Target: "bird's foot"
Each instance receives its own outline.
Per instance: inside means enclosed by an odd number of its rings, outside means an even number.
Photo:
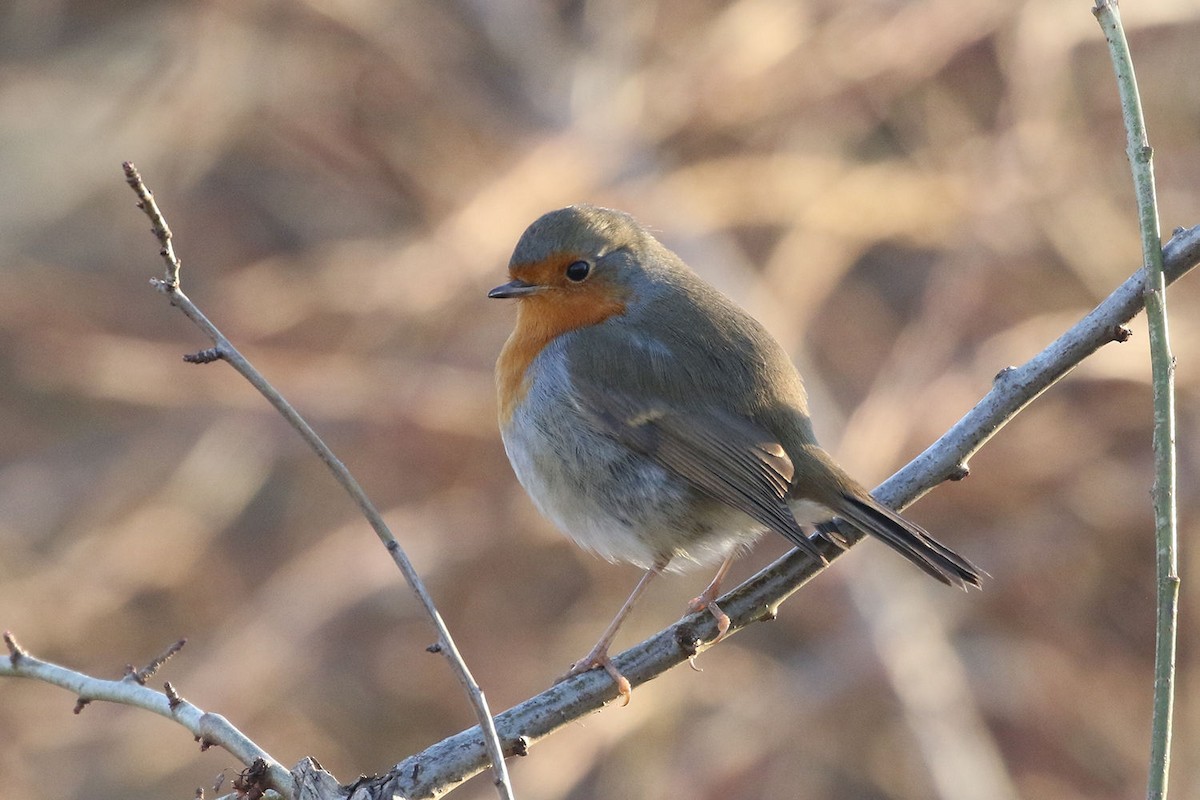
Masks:
[[[594,650],[586,656],[573,664],[566,674],[556,682],[560,682],[598,667],[604,669],[612,679],[616,685],[619,695],[622,699],[621,706],[627,706],[631,700],[632,688],[630,682],[617,669],[609,657],[606,648]]]
[[[689,611],[694,612],[708,610],[716,622],[718,633],[712,644],[718,643],[728,634],[731,624],[730,618],[717,604],[714,596],[709,596],[710,592],[706,591],[690,601],[688,605]]]

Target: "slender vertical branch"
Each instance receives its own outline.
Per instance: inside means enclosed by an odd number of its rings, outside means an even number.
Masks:
[[[1174,384],[1174,363],[1169,344],[1164,275],[1152,159],[1131,57],[1115,0],[1097,0],[1094,12],[1104,32],[1115,71],[1127,135],[1127,151],[1133,175],[1146,273],[1144,296],[1147,313],[1153,379],[1155,479],[1153,493],[1156,534],[1157,614],[1155,672],[1151,748],[1147,795],[1152,800],[1161,800],[1167,794],[1172,726],[1179,586],[1176,523],[1176,474]]]

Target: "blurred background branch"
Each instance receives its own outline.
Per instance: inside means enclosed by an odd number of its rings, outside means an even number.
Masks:
[[[805,371],[823,442],[864,481],[889,474],[949,427],[988,389],[999,365],[1024,362],[1123,281],[1140,250],[1108,57],[1086,3],[1068,2],[744,0],[625,2],[385,2],[48,3],[18,0],[0,12],[0,430],[0,616],[47,657],[92,673],[185,634],[200,657],[170,666],[191,700],[226,713],[285,764],[313,752],[337,775],[378,772],[471,724],[457,684],[431,655],[418,606],[396,596],[394,570],[284,424],[230,374],[178,363],[197,341],[168,308],[144,300],[146,230],[110,169],[125,157],[154,174],[178,237],[205,245],[187,262],[210,276],[192,299],[222,311],[223,327],[344,455],[410,553],[492,704],[504,709],[542,690],[589,646],[634,575],[581,554],[539,518],[512,477],[495,431],[491,368],[512,318],[486,302],[523,227],[544,210],[582,200],[625,208],[656,228],[670,247],[769,326]],[[985,736],[1021,797],[1126,798],[1143,792],[1154,615],[1154,556],[1140,547],[1153,523],[1145,500],[1152,481],[1145,325],[1135,321],[1131,342],[1090,358],[971,460],[972,477],[929,495],[909,513],[995,576],[982,594],[937,593],[929,604],[957,657]],[[519,797],[926,798],[938,795],[911,719],[888,678],[893,653],[869,633],[846,584],[876,581],[868,570],[890,556],[869,543],[855,549],[770,625],[754,626],[701,658],[702,673],[674,669],[620,713],[594,715],[511,765]],[[0,682],[0,771],[13,795],[165,797],[233,765],[144,714],[99,706],[77,720],[59,689]],[[1167,228],[1199,220],[1200,9],[1185,0],[1147,0],[1126,18],[1159,167],[1159,201]],[[1180,483],[1196,475],[1196,281],[1173,287]],[[1182,587],[1176,749],[1200,749],[1195,665],[1195,589]],[[662,581],[629,623],[625,644],[658,631],[700,589],[701,575]],[[1200,765],[1177,760],[1171,780],[1182,797],[1200,793]],[[783,552],[767,539],[731,575],[745,577]],[[1196,493],[1180,493],[1180,538],[1195,537]],[[899,605],[927,589],[885,579],[878,592]],[[476,780],[455,796],[490,799],[493,787]]]

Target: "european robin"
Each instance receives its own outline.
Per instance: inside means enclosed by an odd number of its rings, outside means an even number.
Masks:
[[[815,558],[824,560],[803,528],[832,518],[879,538],[940,582],[963,587],[980,585],[980,570],[919,527],[878,502],[816,443],[801,378],[781,347],[757,321],[704,281],[627,213],[581,204],[544,214],[524,231],[509,262],[510,281],[489,291],[488,297],[518,300],[516,324],[496,365],[500,427],[505,448],[518,479],[540,511],[578,544],[609,560],[632,563],[647,571],[591,653],[573,665],[568,676],[599,666],[609,671],[627,703],[630,689],[607,655],[618,627],[654,575],[693,564],[722,563],[715,580],[691,605],[712,612],[722,637],[730,621],[715,603],[723,576],[736,552],[766,530],[774,531]]]

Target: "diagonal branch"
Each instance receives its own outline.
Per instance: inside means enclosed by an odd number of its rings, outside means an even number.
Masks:
[[[443,653],[465,689],[477,716],[487,733],[485,741],[495,773],[495,783],[502,800],[512,800],[511,784],[484,694],[470,672],[420,576],[372,502],[346,467],[300,415],[207,318],[180,288],[180,261],[175,254],[170,230],[150,191],[131,162],[124,162],[123,167],[127,181],[139,199],[138,206],[151,220],[153,232],[161,245],[160,253],[166,265],[165,278],[152,280],[152,284],[159,290],[212,340],[214,347],[184,358],[191,363],[207,363],[218,360],[226,361],[264,396],[313,449],[352,498],[377,534],[423,607],[438,635],[438,641],[430,650]]]
[[[1085,317],[1025,364],[1000,371],[990,391],[948,432],[876,490],[875,497],[896,508],[903,508],[943,481],[965,478],[969,458],[1027,405],[1105,343],[1126,340],[1131,333],[1124,327],[1144,306],[1145,270],[1139,270]],[[524,755],[530,746],[554,731],[598,709],[617,696],[616,687],[606,673],[593,670],[570,679],[498,715],[494,723],[508,755]],[[489,762],[478,727],[450,737],[395,765],[388,774],[372,781],[373,797],[426,798],[440,796],[484,769]],[[755,622],[772,619],[779,604],[826,568],[802,552],[795,550],[758,573],[719,601],[732,620],[730,634]],[[618,669],[636,687],[695,655],[717,632],[711,615],[705,612],[686,617],[613,659]],[[1200,226],[1178,231],[1162,250],[1167,283],[1174,282],[1200,262]],[[831,562],[842,553],[837,546],[824,538],[814,541]]]

